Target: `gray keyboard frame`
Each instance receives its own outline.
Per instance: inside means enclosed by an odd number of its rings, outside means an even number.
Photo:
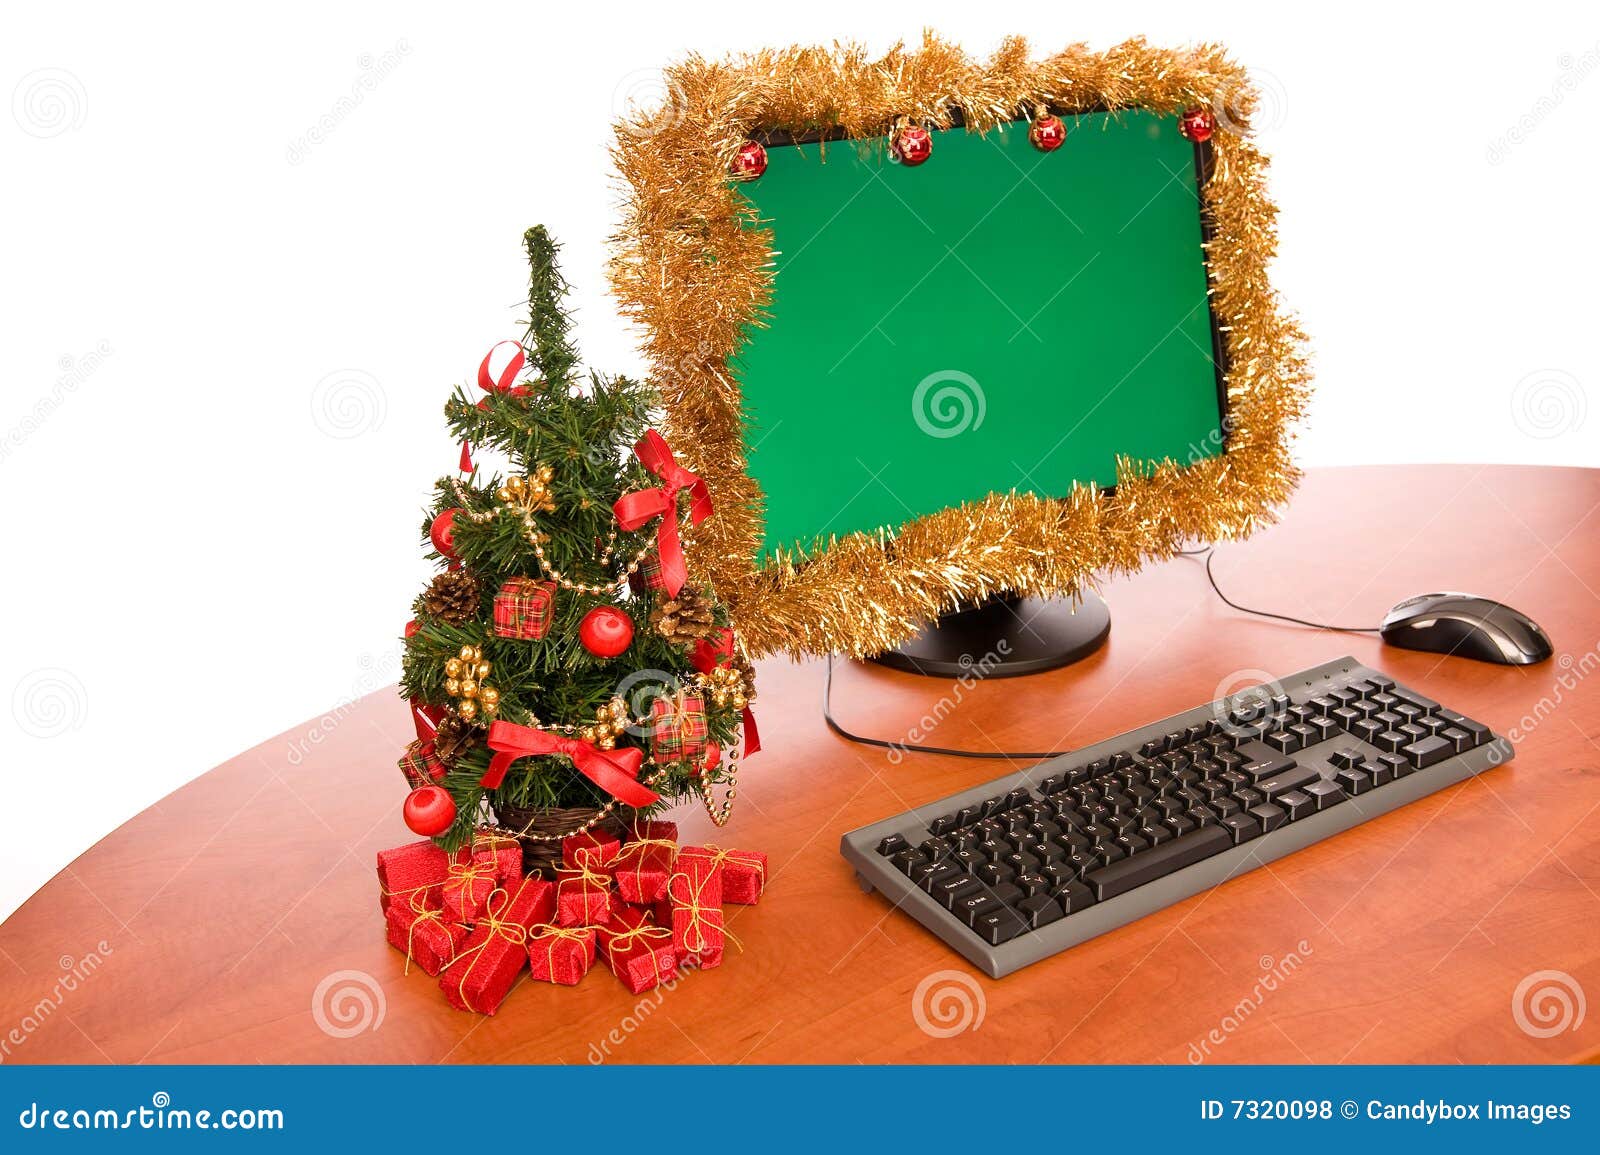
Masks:
[[[1513,759],[1512,743],[1496,733],[1486,743],[1230,849],[993,948],[876,852],[879,841],[898,833],[915,846],[928,837],[927,822],[1020,785],[1034,789],[1045,777],[1143,744],[1178,729],[1215,718],[1217,703],[1207,703],[845,834],[840,849],[866,891],[877,890],[991,978],[999,978],[1180,901]],[[1344,656],[1276,681],[1296,701],[1362,678],[1389,676]],[[1302,765],[1316,765],[1327,778],[1333,773],[1321,752],[1353,747],[1374,758],[1380,751],[1346,733],[1291,756]],[[1401,692],[1417,692],[1397,682]]]

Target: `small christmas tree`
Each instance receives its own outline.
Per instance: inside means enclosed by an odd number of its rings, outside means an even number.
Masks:
[[[419,733],[400,763],[414,789],[406,805],[407,824],[454,850],[490,819],[522,838],[536,865],[554,855],[561,837],[606,821],[629,823],[693,792],[702,795],[714,819],[726,820],[740,736],[754,692],[751,666],[738,650],[722,607],[688,582],[678,537],[680,517],[697,521],[712,514],[705,488],[648,426],[651,391],[628,378],[579,373],[555,244],[542,227],[524,237],[531,272],[527,337],[497,374],[491,370],[495,349],[479,369],[481,396],[459,386],[445,407],[450,429],[462,442],[462,478],[441,478],[423,530],[443,568],[419,598],[406,636],[401,689],[412,705]],[[491,447],[510,458],[506,476],[485,476],[471,465],[471,447]],[[719,812],[712,802],[719,783],[729,790]]]

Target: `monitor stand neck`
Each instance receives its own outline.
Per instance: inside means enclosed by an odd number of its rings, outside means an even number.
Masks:
[[[1111,625],[1106,603],[1093,591],[1086,591],[1078,603],[1066,598],[1019,597],[1013,594],[997,594],[978,604],[945,614],[906,644],[867,659],[898,670],[940,677],[958,677],[969,674],[987,678],[1022,676],[1065,666],[1089,656],[1105,643]]]

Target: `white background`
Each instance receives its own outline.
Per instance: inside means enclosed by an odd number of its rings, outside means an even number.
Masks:
[[[1128,2],[1000,8],[970,3],[605,4],[160,6],[11,5],[0,28],[0,198],[0,479],[6,502],[0,726],[0,916],[108,830],[223,759],[396,677],[399,630],[428,571],[415,535],[431,480],[453,466],[440,405],[492,341],[518,333],[522,230],[543,221],[564,241],[587,360],[611,372],[640,368],[633,338],[605,294],[604,243],[618,216],[605,143],[610,122],[631,100],[660,98],[659,65],[680,55],[852,37],[880,50],[929,26],[981,56],[1014,31],[1046,50],[1080,39],[1101,48],[1138,33],[1157,43],[1224,42],[1266,89],[1258,136],[1269,154],[1283,240],[1275,282],[1312,334],[1320,391],[1299,451],[1302,462],[1487,461],[1600,464],[1600,414],[1589,412],[1600,369],[1594,336],[1600,219],[1594,208],[1600,119],[1600,18],[1591,6],[1477,6],[1436,13],[1348,3],[1314,13],[1291,6]]]

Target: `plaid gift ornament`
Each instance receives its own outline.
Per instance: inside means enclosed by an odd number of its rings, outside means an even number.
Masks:
[[[413,789],[443,780],[446,772],[443,761],[438,757],[432,740],[418,739],[409,744],[398,763],[408,784]]]
[[[495,633],[501,637],[523,640],[534,640],[543,638],[552,622],[556,583],[521,577],[505,580],[495,598],[493,612]]]
[[[649,591],[666,590],[666,583],[659,554],[652,550],[640,560],[635,570],[629,576],[629,583],[634,592],[641,595]]]
[[[657,697],[652,702],[653,730],[652,739],[654,757],[661,762],[689,761],[698,764],[705,756],[708,740],[708,726],[703,698],[698,693],[682,692],[673,698]]]

